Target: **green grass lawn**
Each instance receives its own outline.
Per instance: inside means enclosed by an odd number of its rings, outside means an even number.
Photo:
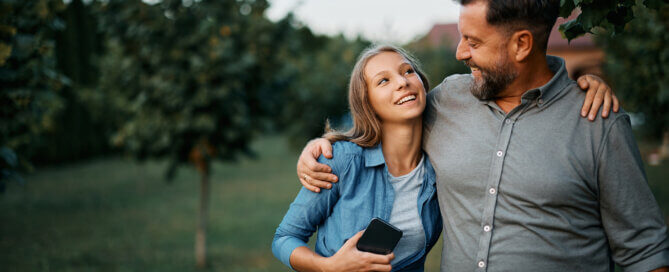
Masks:
[[[26,186],[11,185],[0,200],[0,271],[185,271],[194,270],[193,248],[199,180],[194,169],[183,168],[173,182],[168,184],[162,179],[165,163],[153,162],[137,164],[130,160],[118,158],[108,158],[63,167],[42,169],[26,177]],[[277,137],[264,139],[253,146],[260,156],[257,160],[244,159],[235,164],[216,164],[212,176],[212,188],[208,242],[210,271],[287,271],[286,267],[273,257],[270,247],[274,231],[300,187],[295,175],[296,152],[288,150],[286,141]],[[663,165],[647,168],[651,186],[666,215],[669,210],[669,162]],[[441,245],[437,245],[428,258],[427,271],[438,271]]]

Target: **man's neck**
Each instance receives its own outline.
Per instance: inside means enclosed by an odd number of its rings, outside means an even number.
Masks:
[[[519,74],[515,80],[510,84],[509,84],[505,90],[501,92],[499,97],[495,99],[495,102],[506,114],[521,104],[521,97],[526,91],[538,88],[544,85],[550,81],[554,75],[553,71],[550,70],[548,66],[545,54],[543,54],[529,61],[520,68],[519,69]]]

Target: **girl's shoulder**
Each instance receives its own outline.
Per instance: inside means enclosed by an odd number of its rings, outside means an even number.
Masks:
[[[333,144],[333,154],[337,154],[337,153],[348,156],[355,155],[362,155],[364,148],[352,142],[348,141],[338,141]]]
[[[320,162],[328,165],[333,168],[333,171],[337,172],[341,172],[350,165],[362,160],[362,157],[364,148],[359,146],[353,142],[347,141],[336,141],[332,146],[332,157],[333,158],[329,159],[321,155],[318,160]]]

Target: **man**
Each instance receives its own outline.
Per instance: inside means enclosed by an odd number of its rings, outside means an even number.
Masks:
[[[559,1],[468,1],[464,0],[459,21],[461,37],[455,56],[472,68],[472,75],[458,75],[447,78],[429,94],[425,118],[424,148],[431,160],[437,175],[437,188],[444,225],[444,242],[441,271],[614,271],[614,261],[626,271],[669,271],[669,244],[665,222],[648,186],[640,157],[630,126],[629,116],[624,113],[612,114],[610,118],[589,122],[573,114],[584,95],[567,75],[562,59],[546,56],[547,39],[558,14]],[[307,171],[299,167],[326,148],[320,143],[309,144],[298,163],[298,173],[302,178]],[[315,178],[306,175],[307,182]]]

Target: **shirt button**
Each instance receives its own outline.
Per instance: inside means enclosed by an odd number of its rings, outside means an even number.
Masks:
[[[502,157],[503,153],[502,151],[497,151],[496,155],[499,157]]]
[[[511,124],[511,120],[510,119],[506,119],[505,122],[507,124]]]
[[[494,188],[490,188],[489,191],[490,194],[493,195],[496,193],[496,189]]]
[[[483,229],[485,232],[489,232],[491,229],[492,228],[488,225],[485,225],[483,228]]]
[[[485,262],[481,261],[478,262],[478,267],[482,268],[485,267]]]

